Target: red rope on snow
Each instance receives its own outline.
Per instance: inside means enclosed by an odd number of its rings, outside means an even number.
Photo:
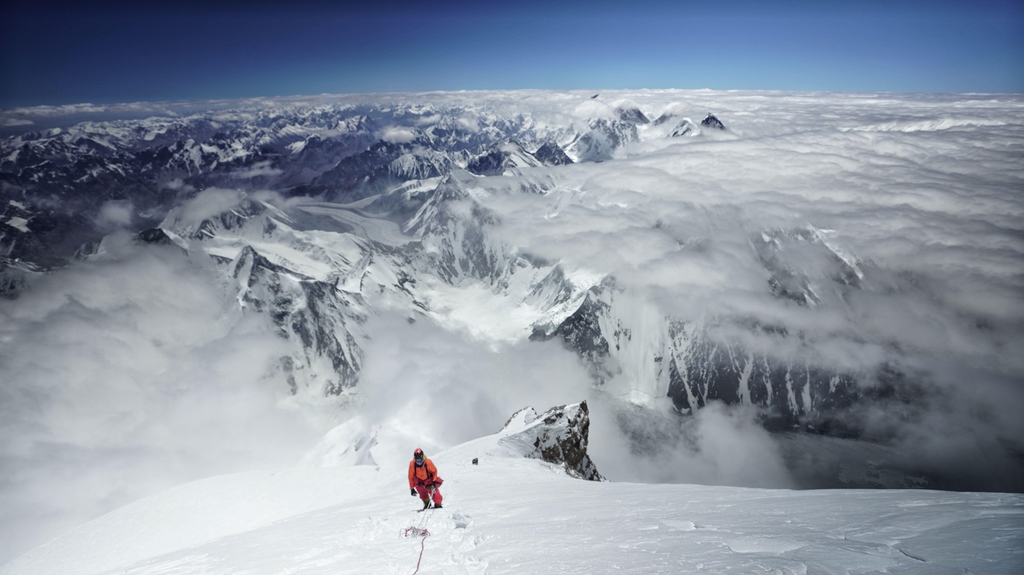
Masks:
[[[421,549],[417,563],[416,569],[412,575],[416,575],[419,571],[425,545],[425,538],[430,535],[429,531],[425,529],[421,529],[417,527],[408,527],[403,532],[403,537],[417,536],[421,536]]]

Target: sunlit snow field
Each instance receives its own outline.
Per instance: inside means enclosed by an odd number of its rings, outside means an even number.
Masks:
[[[1017,574],[1024,559],[1024,497],[1018,495],[894,490],[826,490],[800,491],[702,486],[593,482],[570,478],[560,467],[531,459],[511,458],[492,435],[448,450],[433,458],[444,481],[444,508],[419,512],[419,499],[410,497],[400,465],[296,469],[222,476],[185,485],[137,502],[76,529],[0,569],[4,575],[88,575],[104,573],[123,575],[245,574],[411,574],[417,569],[424,574],[592,574],[772,573],[789,575],[839,573]],[[425,539],[405,533],[411,526],[430,532]]]

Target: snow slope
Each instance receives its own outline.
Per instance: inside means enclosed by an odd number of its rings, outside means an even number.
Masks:
[[[367,466],[295,469],[222,476],[181,486],[129,505],[82,526],[0,568],[1,575],[121,575],[343,573],[411,574],[420,558],[421,538],[402,536],[406,527],[426,528],[420,574],[625,573],[935,573],[1016,574],[1024,563],[1024,496],[992,493],[843,490],[795,491],[685,485],[656,485],[585,481],[569,477],[559,465],[519,457],[499,433],[454,447],[433,457],[444,480],[445,508],[418,513],[419,500],[409,496],[404,475]]]

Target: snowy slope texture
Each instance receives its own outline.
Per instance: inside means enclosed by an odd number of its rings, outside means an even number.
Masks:
[[[161,492],[87,523],[1,567],[2,575],[97,575],[104,573],[138,575],[206,573],[403,574],[415,572],[445,574],[604,573],[667,574],[706,573],[971,573],[979,575],[1015,575],[1024,559],[1024,498],[1018,495],[913,491],[820,490],[804,491],[577,481],[565,474],[562,465],[522,457],[509,448],[505,431],[451,448],[432,458],[446,478],[444,509],[417,512],[418,501],[410,498],[402,471],[388,473],[366,466],[294,469],[219,476]],[[517,413],[510,425],[525,425],[526,410]]]

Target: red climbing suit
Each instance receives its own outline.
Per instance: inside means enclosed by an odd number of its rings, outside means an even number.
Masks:
[[[417,465],[417,459],[410,461],[408,473],[410,488],[415,489],[421,500],[427,502],[431,497],[431,491],[433,501],[436,506],[442,504],[442,497],[438,488],[444,482],[437,474],[437,469],[430,459],[422,457],[422,465]]]

